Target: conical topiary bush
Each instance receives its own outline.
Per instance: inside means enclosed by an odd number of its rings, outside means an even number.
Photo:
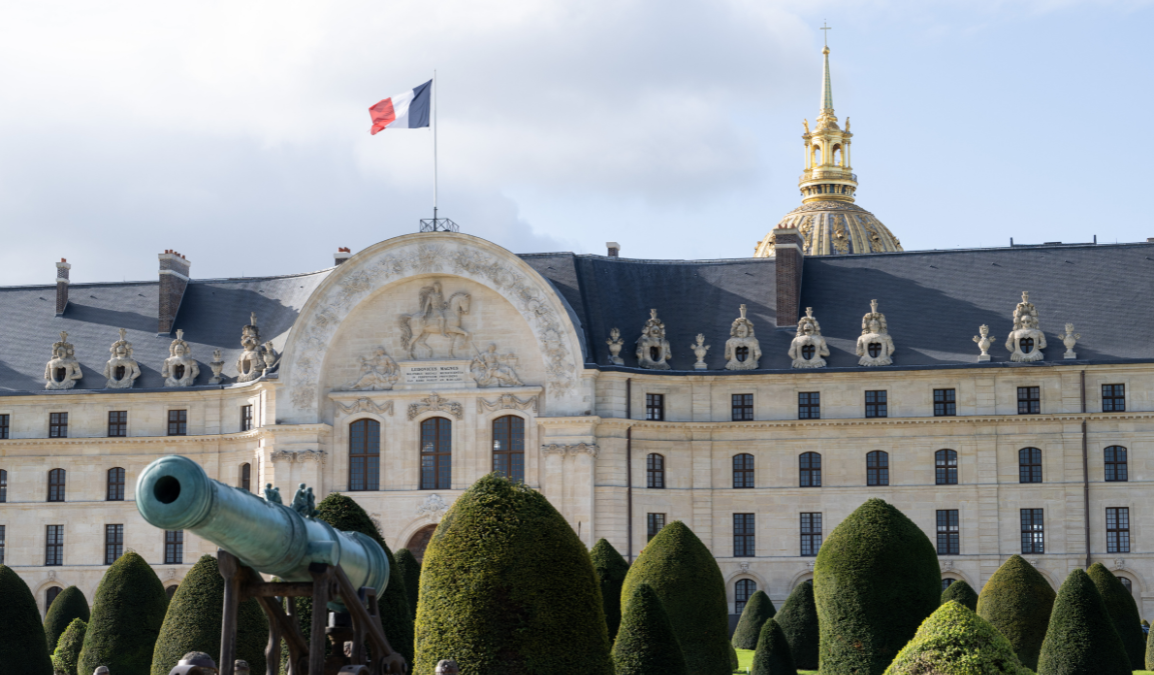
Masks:
[[[394,557],[401,576],[403,578],[410,609],[415,621],[416,612],[418,604],[419,585],[421,570],[421,564],[407,548],[401,548],[395,552]]]
[[[90,617],[90,610],[84,594],[75,586],[69,586],[57,595],[49,608],[45,618],[44,625],[49,652],[54,651],[59,638],[75,618],[81,618],[86,624]]]
[[[687,675],[687,667],[683,654],[668,617],[655,591],[648,585],[643,583],[634,587],[626,602],[617,640],[614,644],[612,653],[616,675]]]
[[[609,639],[614,641],[622,619],[621,590],[630,565],[606,539],[599,539],[589,554],[599,582]]]
[[[79,675],[77,668],[79,657],[87,627],[86,621],[77,617],[69,625],[60,636],[55,650],[51,657],[51,661],[55,675]]]
[[[1122,641],[1114,627],[1104,603],[1093,582],[1083,569],[1075,569],[1070,574],[1057,593],[1047,630],[1038,659],[1037,675],[1130,675],[1132,669]]]
[[[868,500],[837,526],[822,545],[814,565],[814,587],[820,634],[820,668],[823,675],[880,675],[915,633],[922,621],[940,606],[940,571],[934,546],[918,526],[893,506],[880,499]]]
[[[23,580],[8,566],[0,564],[0,672],[33,675],[52,675],[53,669],[47,647],[44,628],[32,593]]]
[[[776,614],[772,601],[764,591],[758,590],[750,596],[743,610],[731,640],[734,647],[740,649],[755,649],[761,634],[761,629],[765,622]]]
[[[444,516],[429,544],[423,560],[416,635],[415,675],[432,675],[439,659],[456,659],[462,675],[494,675],[547,672],[551,675],[611,675],[613,668],[600,593],[588,551],[564,518],[540,493],[495,474],[488,474],[463,493]]]
[[[682,649],[690,675],[729,675],[728,609],[723,578],[712,554],[691,530],[682,521],[674,521],[661,530],[647,545],[631,566],[624,583],[622,597],[628,598],[635,587],[643,583],[649,584],[660,598]]]
[[[775,622],[779,625],[790,647],[790,651],[796,667],[803,670],[817,670],[819,662],[819,634],[818,617],[814,597],[813,580],[808,580],[795,587],[786,601],[774,617]]]
[[[163,585],[146,561],[134,551],[127,551],[108,568],[97,589],[79,661],[78,671],[91,674],[98,666],[107,666],[114,675],[150,675],[153,650],[167,609],[168,601]]]
[[[1048,581],[1028,562],[1019,555],[1014,554],[999,567],[986,583],[979,596],[976,613],[996,628],[1009,640],[1023,666],[1032,669],[1037,669],[1038,656],[1050,620],[1055,594]]]
[[[886,671],[884,675],[1031,675],[1031,671],[1021,665],[1007,639],[991,625],[958,601],[947,601],[924,622],[911,642],[904,647]]]
[[[184,654],[195,650],[214,655],[220,654],[223,605],[224,579],[220,576],[217,558],[207,555],[201,557],[180,583],[171,601],[152,655],[151,675],[167,675]],[[265,650],[269,633],[267,618],[255,599],[248,599],[240,604],[237,620],[236,658],[246,660],[255,674],[265,671]]]
[[[789,645],[780,627],[774,619],[770,618],[764,622],[757,641],[755,654],[752,662],[751,675],[797,675],[797,670],[790,651]]]
[[[1095,563],[1086,572],[1094,583],[1112,620],[1114,627],[1122,641],[1125,648],[1133,670],[1141,670],[1145,668],[1145,657],[1146,635],[1142,632],[1141,618],[1133,596],[1110,570],[1100,563]]]
[[[1154,630],[1151,630],[1147,635],[1147,641],[1145,659],[1145,668],[1148,670],[1154,670]]]
[[[952,583],[941,595],[941,604],[944,605],[951,601],[956,601],[972,611],[976,611],[978,599],[978,595],[970,585],[963,580],[959,580]]]

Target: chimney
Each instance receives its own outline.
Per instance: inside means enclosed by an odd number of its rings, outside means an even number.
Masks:
[[[171,333],[181,302],[189,281],[190,264],[184,256],[175,251],[170,249],[159,255],[159,293],[158,334],[163,335]]]
[[[334,254],[334,265],[340,265],[347,261],[351,256],[350,248],[346,247],[339,247],[337,253]]]
[[[607,242],[606,244],[608,251],[608,257],[612,257],[615,258],[619,257],[619,253],[621,248],[620,244],[613,242]]]
[[[56,263],[57,272],[56,277],[56,316],[63,315],[68,304],[69,289],[70,281],[69,277],[71,266],[65,258],[61,258],[60,262]]]
[[[800,313],[800,297],[803,263],[802,240],[797,228],[776,228],[775,233],[776,283],[776,327],[796,326]]]

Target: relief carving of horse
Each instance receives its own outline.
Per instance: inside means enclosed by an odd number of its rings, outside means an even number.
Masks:
[[[471,299],[468,293],[460,291],[453,294],[438,307],[433,303],[429,303],[423,312],[412,314],[403,314],[398,317],[402,333],[401,338],[402,347],[408,351],[410,359],[418,359],[417,347],[421,346],[427,350],[426,358],[433,356],[433,349],[427,343],[429,335],[442,335],[450,340],[450,356],[457,359],[455,351],[459,344],[467,345],[471,336],[462,326],[462,315],[469,313]]]

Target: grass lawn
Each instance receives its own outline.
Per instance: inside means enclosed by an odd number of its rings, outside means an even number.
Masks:
[[[747,650],[737,649],[736,651],[738,656],[739,668],[736,672],[744,674],[749,672],[754,654],[754,650]],[[819,675],[818,671],[798,670],[799,675]],[[1154,675],[1154,671],[1134,671],[1134,675]]]

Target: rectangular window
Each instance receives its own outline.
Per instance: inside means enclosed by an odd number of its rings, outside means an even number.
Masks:
[[[113,524],[111,525],[106,525],[105,548],[104,565],[112,565],[123,553],[124,524]]]
[[[0,503],[7,503],[7,482],[8,476],[6,470],[0,470]]]
[[[240,431],[251,431],[253,427],[253,406],[251,404],[247,405],[241,406],[240,413]]]
[[[732,421],[751,421],[754,419],[753,408],[753,394],[732,394]]]
[[[1107,553],[1130,553],[1129,509],[1125,507],[1116,508],[1112,507],[1106,509],[1107,549]]]
[[[1102,386],[1102,412],[1124,412],[1126,409],[1125,394],[1125,384],[1106,384]]]
[[[822,541],[822,513],[800,513],[800,536],[801,540],[800,551],[802,556],[816,556],[820,548]]]
[[[9,439],[10,425],[10,417],[7,413],[0,415],[0,439]]]
[[[888,453],[883,451],[872,451],[867,454],[867,486],[889,486],[889,479]]]
[[[168,413],[168,436],[183,436],[187,435],[187,410],[170,410]]]
[[[0,564],[5,564],[5,552],[6,530],[6,525],[0,525]]]
[[[183,531],[165,531],[165,564],[183,564]]]
[[[798,392],[798,419],[820,419],[820,392]]]
[[[1040,387],[1018,387],[1018,414],[1040,414]]]
[[[108,415],[107,437],[127,437],[127,411],[110,411]]]
[[[1044,554],[1044,536],[1043,509],[1020,509],[1021,525],[1021,554]]]
[[[886,390],[865,391],[865,418],[888,418],[887,394]]]
[[[665,420],[664,398],[664,394],[650,394],[646,393],[646,420],[661,421]]]
[[[650,541],[664,528],[666,520],[666,514],[662,513],[647,513],[647,542]]]
[[[63,413],[50,413],[49,438],[68,438],[68,413]]]
[[[755,513],[734,513],[733,518],[733,543],[734,557],[755,557]]]
[[[960,555],[960,537],[959,510],[938,510],[936,514],[937,518],[937,555]]]
[[[955,389],[933,389],[934,409],[934,416],[956,416]]]
[[[46,551],[45,566],[61,566],[63,558],[63,525],[47,525]]]

